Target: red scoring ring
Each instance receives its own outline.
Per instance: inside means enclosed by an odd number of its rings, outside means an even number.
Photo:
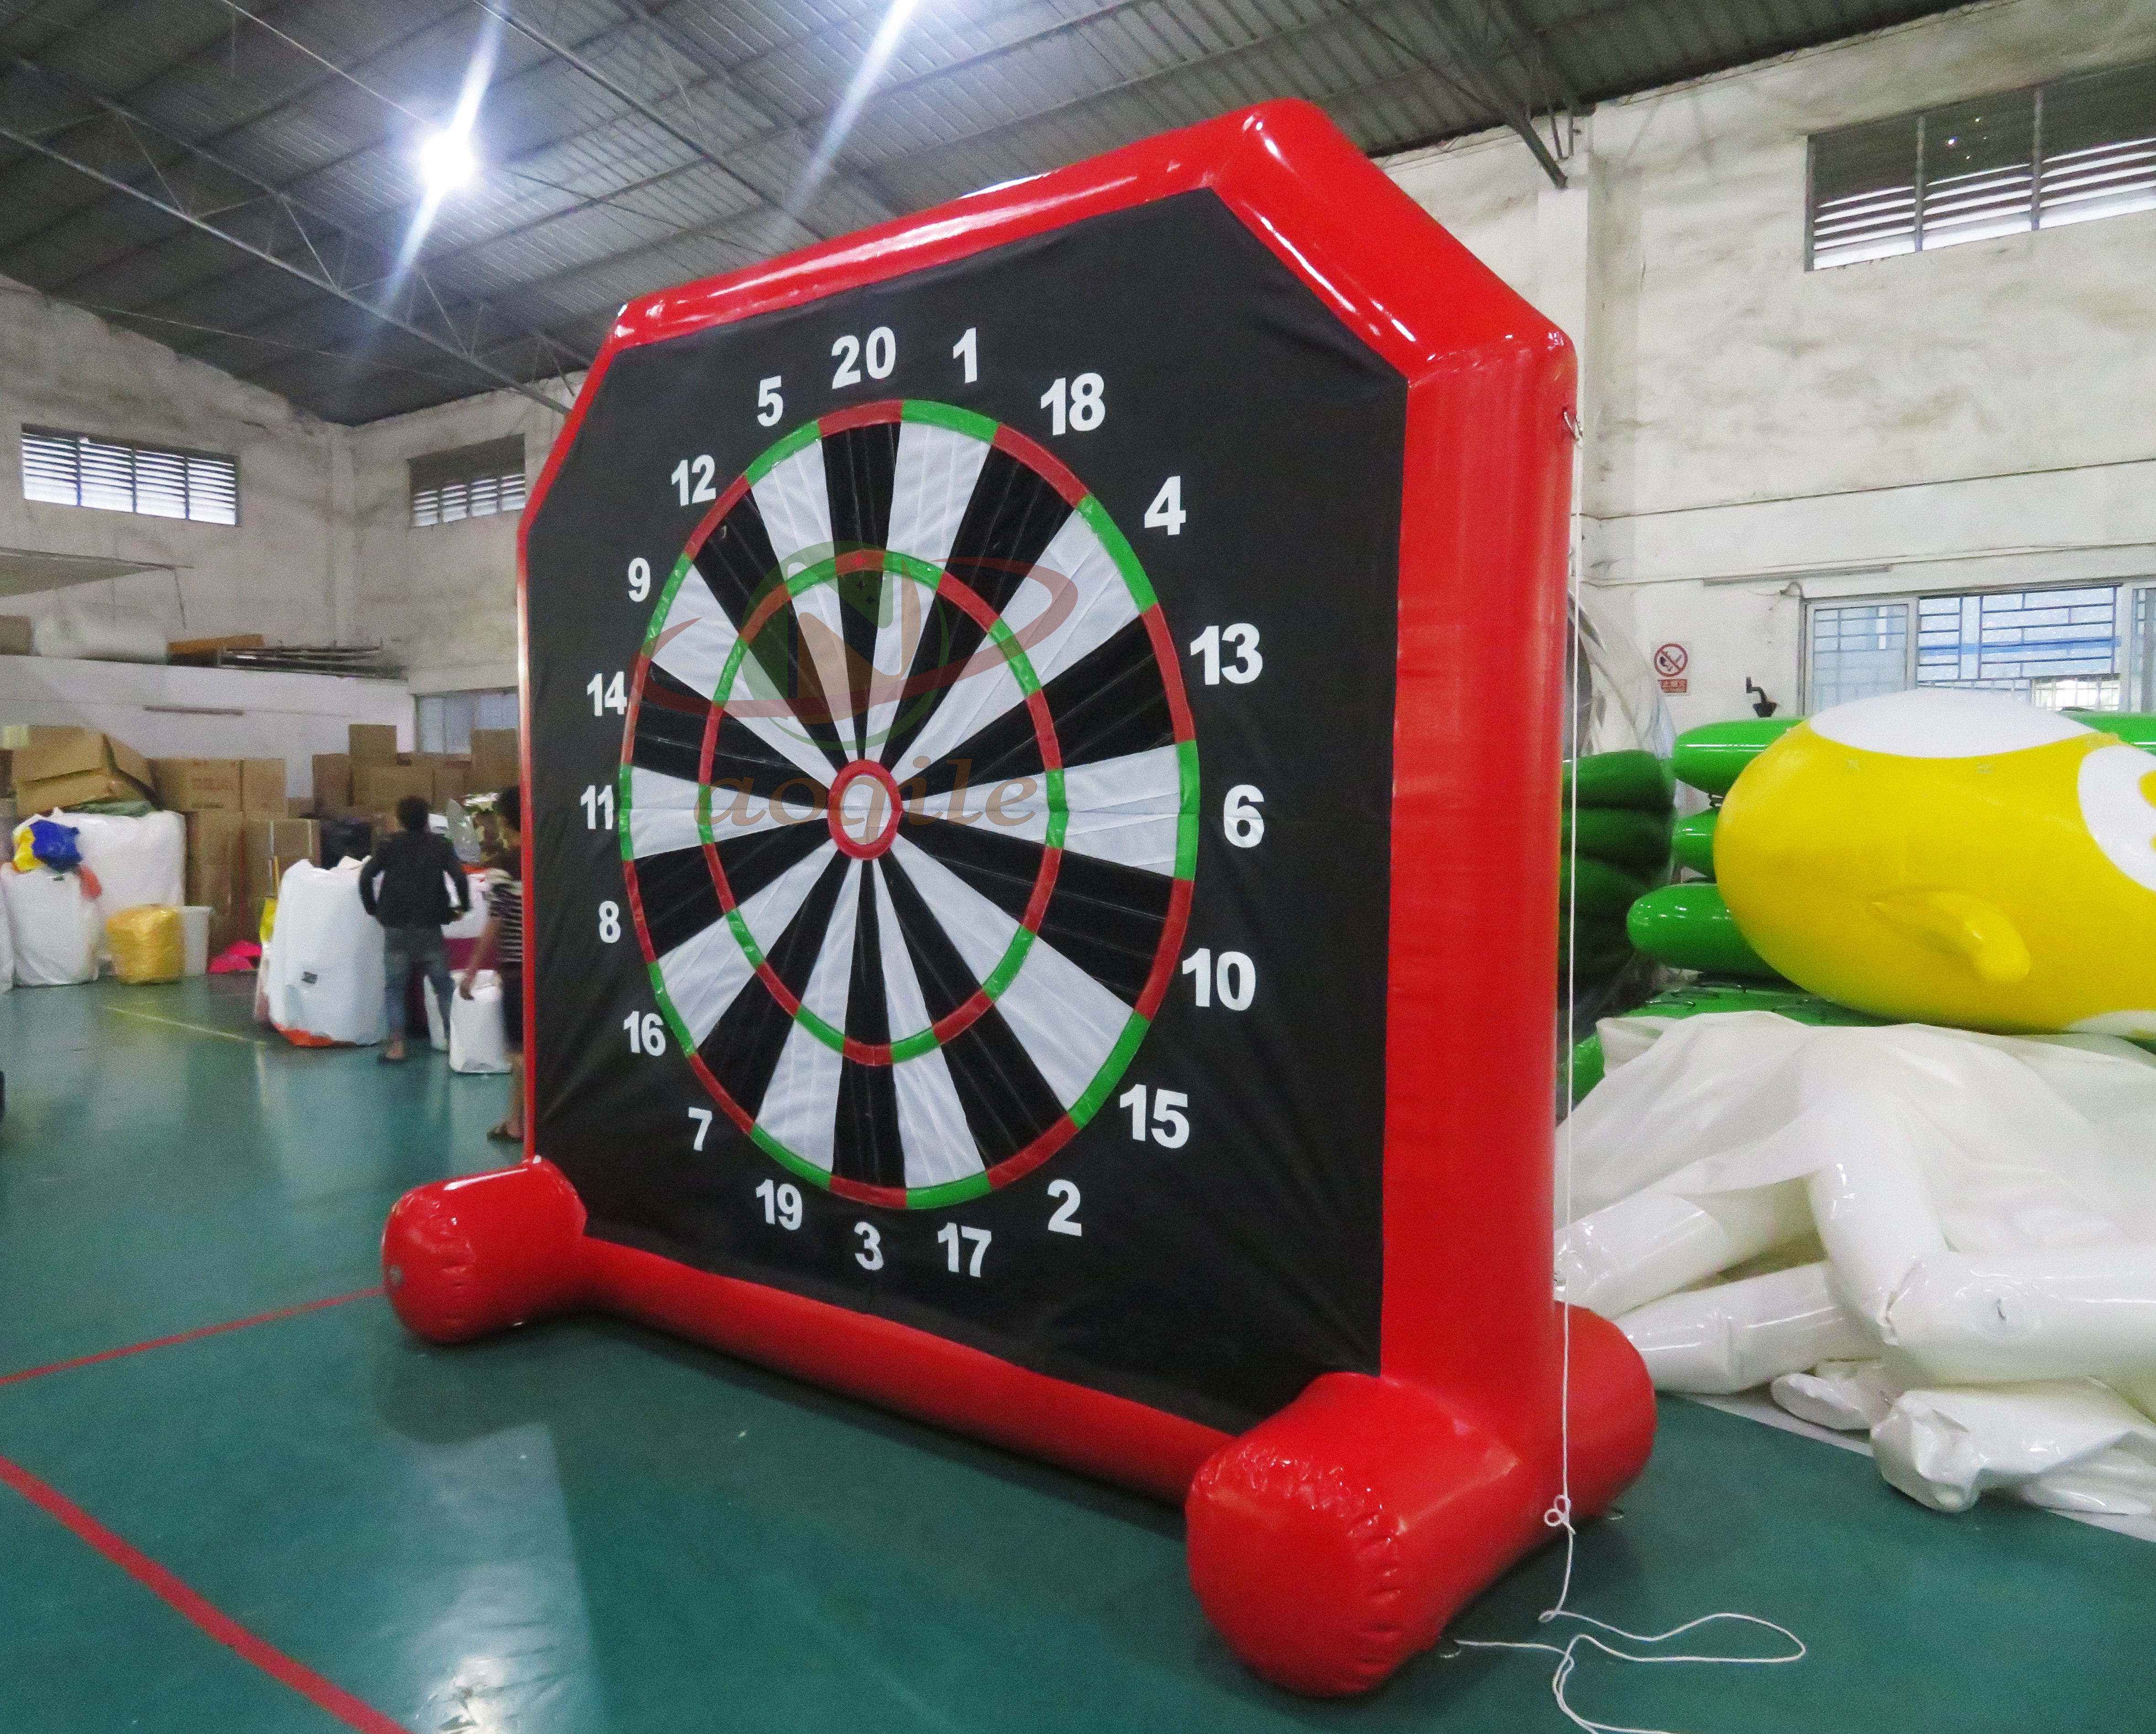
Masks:
[[[1045,916],[1060,866],[1062,850],[1045,847],[1019,926],[1036,934]],[[988,631],[999,618],[983,598],[946,569],[936,590]],[[1061,769],[1060,746],[1045,697],[1037,687],[1025,698],[1046,769]],[[994,1002],[983,987],[932,1027],[940,1043],[948,1042],[984,1015]],[[748,643],[793,599],[783,585],[775,585],[754,608],[739,635]],[[715,702],[707,718],[699,759],[698,783],[710,787],[717,734],[725,714],[725,705]],[[765,960],[755,967],[757,978],[789,1018],[798,1014],[801,1004]],[[713,842],[706,841],[702,848],[723,912],[731,913],[738,906]],[[846,1037],[843,1054],[859,1063],[889,1067],[893,1062],[890,1043],[869,1044]],[[740,1111],[697,1055],[687,1056],[701,1080],[739,1116]],[[710,522],[694,546],[699,547],[717,524]],[[648,659],[639,659],[638,673],[639,693]],[[832,790],[826,790],[827,810]]]
[[[844,768],[830,785],[827,802],[827,821],[834,842],[842,852],[857,860],[872,859],[887,852],[897,832],[902,815],[902,800],[896,779],[883,765],[870,760],[859,759]],[[884,790],[887,817],[876,835],[865,842],[857,841],[847,829],[842,816],[844,794],[853,785],[865,780],[876,783]]]

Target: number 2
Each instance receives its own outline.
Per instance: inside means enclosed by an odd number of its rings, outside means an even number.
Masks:
[[[1050,1182],[1046,1189],[1048,1196],[1063,1201],[1046,1225],[1048,1231],[1073,1236],[1083,1236],[1083,1227],[1075,1220],[1075,1213],[1080,1207],[1081,1193],[1076,1185],[1069,1180],[1060,1179]]]

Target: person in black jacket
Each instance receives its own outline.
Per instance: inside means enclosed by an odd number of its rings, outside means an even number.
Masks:
[[[363,866],[358,887],[366,912],[382,924],[385,936],[385,1011],[388,1037],[379,1060],[396,1063],[406,1058],[405,1011],[407,987],[413,969],[424,970],[440,1009],[444,1027],[447,1027],[454,981],[447,966],[442,925],[470,911],[470,887],[462,863],[446,838],[431,834],[429,805],[418,796],[407,796],[398,803],[397,815],[402,831],[387,839]]]

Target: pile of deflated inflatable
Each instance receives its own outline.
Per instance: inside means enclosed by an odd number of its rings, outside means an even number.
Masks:
[[[1724,1394],[1764,1386],[1783,1409],[1820,1426],[1867,1433],[1885,1478],[1935,1509],[1959,1511],[1993,1489],[2057,1508],[2145,1519],[2156,1512],[2156,758],[2133,742],[2156,739],[2156,718],[2066,717],[1991,694],[1931,690],[1861,701],[1791,725],[1728,725],[1679,740],[1676,771],[1720,804],[1678,826],[1678,858],[1714,876],[1649,892],[1632,908],[1633,943],[1701,980],[1601,1026],[1584,1049],[1556,1250],[1563,1296],[1618,1321],[1665,1390]]]

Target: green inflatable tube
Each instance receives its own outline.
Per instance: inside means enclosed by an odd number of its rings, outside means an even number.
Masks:
[[[1715,884],[1694,882],[1661,888],[1647,893],[1632,905],[1627,924],[1629,937],[1635,949],[1670,966],[1703,973],[1779,982],[1784,980],[1749,946]]]
[[[1591,754],[1566,767],[1563,802],[1567,810],[1576,804],[1580,808],[1627,808],[1650,813],[1668,813],[1673,798],[1668,770],[1663,761],[1643,749]]]
[[[2063,714],[2094,729],[2115,735],[2124,743],[2148,751],[2156,752],[2156,714],[2096,712],[2069,709]]]
[[[1582,858],[1593,857],[1638,869],[1650,877],[1659,875],[1669,860],[1671,844],[1670,821],[1663,815],[1628,807],[1582,806],[1576,810],[1568,809],[1563,817],[1563,846],[1569,856],[1575,849]]]
[[[1584,928],[1593,917],[1608,917],[1612,930],[1620,929],[1635,903],[1649,891],[1651,883],[1645,877],[1635,876],[1592,856],[1582,855],[1567,861],[1560,874],[1561,910],[1576,911]]]
[[[1704,725],[1686,732],[1676,740],[1672,764],[1676,779],[1712,796],[1725,795],[1749,761],[1804,718],[1793,717],[1730,721]]]
[[[1713,876],[1713,833],[1719,810],[1712,809],[1686,817],[1676,823],[1671,837],[1671,852],[1678,865],[1709,877]]]

